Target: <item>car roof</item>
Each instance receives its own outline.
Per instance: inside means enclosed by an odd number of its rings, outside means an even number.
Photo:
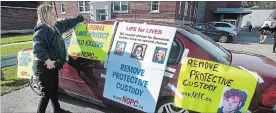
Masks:
[[[236,26],[230,23],[226,22],[210,22],[213,23],[221,23],[230,25],[232,27],[236,27]]]

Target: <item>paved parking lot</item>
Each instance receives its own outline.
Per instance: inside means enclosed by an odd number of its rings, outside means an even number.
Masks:
[[[274,53],[272,53],[273,41],[274,40],[271,35],[266,39],[265,44],[259,44],[259,40],[260,32],[251,32],[241,31],[237,38],[235,39],[233,43],[218,43],[220,44],[224,47],[230,50],[236,50],[241,51],[250,52],[263,55],[275,61],[276,63],[276,54]]]

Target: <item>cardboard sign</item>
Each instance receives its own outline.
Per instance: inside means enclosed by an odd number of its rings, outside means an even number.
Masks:
[[[181,92],[184,97],[180,98],[176,94],[174,102],[177,107],[188,109],[199,112],[219,113],[223,113],[223,111],[228,112],[233,112],[238,113],[245,112],[248,108],[250,104],[252,98],[257,84],[257,79],[249,73],[247,71],[226,65],[215,62],[187,57],[184,64],[182,64],[178,80],[177,89]]]
[[[30,79],[33,74],[32,65],[33,67],[33,57],[34,59],[33,51],[20,51],[18,54],[17,58],[18,60],[17,77],[20,78],[25,78]]]
[[[77,26],[73,32],[69,47],[69,55],[74,56],[85,58],[89,59],[96,60],[104,61],[108,52],[110,45],[110,44],[112,37],[112,25],[96,24],[90,24],[81,23],[78,27]]]
[[[123,22],[119,24],[108,59],[107,69],[107,73],[104,90],[104,97],[123,104],[145,112],[154,112],[158,98],[159,93],[165,69],[173,40],[175,36],[176,29],[171,27],[152,25],[141,24],[127,23]]]

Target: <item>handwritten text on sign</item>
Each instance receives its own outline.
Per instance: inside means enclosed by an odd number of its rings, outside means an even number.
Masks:
[[[199,112],[215,112],[228,111],[226,110],[237,112],[243,112],[247,110],[253,96],[257,82],[254,76],[247,72],[243,70],[223,64],[215,62],[193,58],[185,58],[185,63],[181,67],[180,74],[178,79],[177,88],[182,94],[185,98],[181,98],[176,95],[175,98],[175,105],[179,107]],[[231,110],[228,105],[233,105],[227,100],[238,97],[238,99],[235,107],[231,107]],[[248,82],[244,82],[245,79]],[[198,103],[201,103],[199,107]]]

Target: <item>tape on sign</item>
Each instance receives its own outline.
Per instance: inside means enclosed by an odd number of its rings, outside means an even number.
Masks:
[[[189,49],[185,49],[181,58],[181,64],[184,64],[186,58],[189,52]]]
[[[166,72],[165,71],[164,76],[170,77],[168,78],[173,78],[174,74],[168,73],[170,72]]]
[[[108,54],[105,59],[104,66],[105,70],[107,68],[108,58]]]
[[[103,78],[106,78],[106,75],[105,74],[101,74],[102,79]]]
[[[246,69],[247,68],[245,68],[241,66],[237,66],[240,68],[246,71],[256,78],[256,79],[258,82],[259,83],[263,83],[264,81],[263,80],[258,74]]]
[[[166,69],[167,71],[175,73],[176,69],[170,67],[166,67],[165,71]]]
[[[175,88],[175,86],[169,83],[167,84],[169,88],[170,87],[180,99],[183,99],[184,98],[182,94]]]

